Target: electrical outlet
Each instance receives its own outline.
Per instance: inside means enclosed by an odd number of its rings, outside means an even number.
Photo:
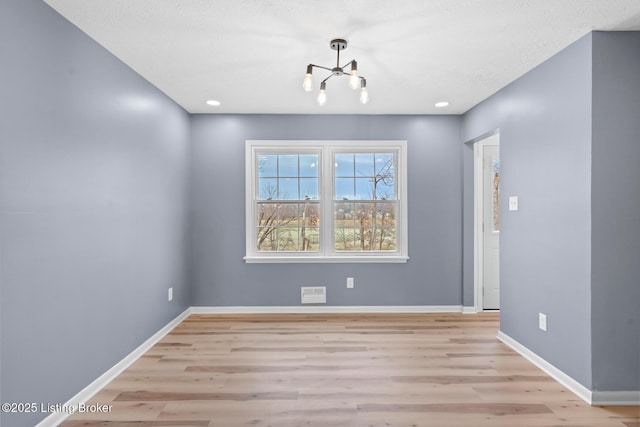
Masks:
[[[350,288],[354,288],[354,278],[352,277],[348,277],[347,280],[347,288],[352,289]]]
[[[173,288],[168,288],[168,301],[172,301],[173,299]]]
[[[539,313],[539,327],[541,330],[546,332],[547,330],[547,315],[542,313]]]

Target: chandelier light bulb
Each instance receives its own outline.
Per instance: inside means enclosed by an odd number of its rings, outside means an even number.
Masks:
[[[311,92],[313,89],[312,71],[312,67],[313,66],[309,65],[307,66],[307,70],[303,83],[303,89],[307,92]]]
[[[357,68],[357,63],[354,59],[351,63],[351,69],[350,74],[349,85],[353,90],[358,89],[359,85],[359,80]]]
[[[359,85],[359,78],[357,74],[357,71],[353,71],[352,69],[351,74],[349,81],[349,85],[351,89],[358,89]]]
[[[313,89],[313,84],[312,75],[310,74],[306,74],[306,75],[303,82],[303,87],[304,91],[309,92],[311,92]]]
[[[318,104],[321,106],[325,105],[326,103],[327,98],[326,93],[326,82],[322,82],[321,85],[319,94],[317,100]]]
[[[317,101],[320,106],[324,106],[326,103],[327,98],[326,96],[326,92],[325,90],[321,90],[318,96]]]
[[[361,86],[360,101],[362,104],[366,104],[369,102],[369,98],[368,91],[366,85],[366,79],[362,78],[361,81]]]
[[[363,104],[367,104],[369,101],[369,97],[368,92],[366,87],[365,87],[361,89],[360,98],[360,102]]]

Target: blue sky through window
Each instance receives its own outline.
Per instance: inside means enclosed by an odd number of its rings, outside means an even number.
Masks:
[[[394,153],[339,153],[334,156],[334,170],[335,200],[369,200],[374,199],[374,183],[376,176],[388,176],[383,180],[378,179],[375,198],[379,200],[384,199],[391,200],[395,199],[395,166]]]
[[[260,154],[258,158],[258,200],[303,200],[307,198],[313,200],[318,200],[318,168],[319,156],[315,154]]]

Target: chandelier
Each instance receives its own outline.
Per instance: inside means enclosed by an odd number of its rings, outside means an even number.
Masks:
[[[305,77],[303,83],[303,89],[307,92],[311,92],[313,88],[312,72],[314,67],[330,71],[332,73],[320,83],[320,90],[317,101],[320,106],[325,105],[327,100],[326,89],[326,84],[327,80],[334,76],[338,76],[349,75],[349,86],[355,90],[360,88],[360,103],[365,104],[369,101],[369,97],[366,85],[366,79],[358,74],[357,67],[357,63],[355,59],[340,67],[340,51],[347,49],[347,41],[343,39],[333,39],[330,43],[331,49],[336,50],[337,54],[336,67],[331,68],[313,64],[308,65]],[[344,71],[349,66],[349,72]]]

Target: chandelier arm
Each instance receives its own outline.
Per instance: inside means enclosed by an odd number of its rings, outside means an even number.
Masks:
[[[333,69],[326,67],[314,64],[309,64],[313,67],[324,69],[329,71],[333,71],[331,70]]]
[[[321,84],[326,82],[326,81],[332,77],[333,77],[333,74],[331,74],[323,80],[322,79]]]

